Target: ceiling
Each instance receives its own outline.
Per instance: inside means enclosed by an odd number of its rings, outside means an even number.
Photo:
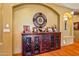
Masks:
[[[79,10],[79,3],[59,3],[57,4],[65,7],[67,7],[72,9],[76,9]]]

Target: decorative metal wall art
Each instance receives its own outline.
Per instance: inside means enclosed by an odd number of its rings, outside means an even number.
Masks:
[[[36,27],[41,28],[45,26],[47,22],[47,18],[46,17],[43,13],[39,12],[35,14],[33,18],[33,22]]]

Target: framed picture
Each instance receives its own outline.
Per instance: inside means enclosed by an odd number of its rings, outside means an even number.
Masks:
[[[23,33],[27,33],[30,32],[30,26],[26,25],[24,25],[23,28]]]
[[[79,22],[74,22],[74,30],[79,30]]]

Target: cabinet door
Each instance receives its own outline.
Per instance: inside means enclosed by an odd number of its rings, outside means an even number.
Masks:
[[[40,45],[39,34],[38,36],[34,36],[34,43],[33,41],[34,47],[34,54],[36,54],[40,53]]]
[[[55,45],[54,34],[50,34],[50,40],[51,38],[50,45],[50,49],[54,49],[55,47]]]
[[[50,46],[48,45],[50,45],[49,42],[49,35],[47,34],[42,34],[42,39],[41,37],[42,41],[42,52],[49,51]]]
[[[56,33],[55,36],[55,47],[56,49],[60,48],[60,33]]]
[[[32,55],[32,37],[26,35],[24,36],[23,37],[23,55]]]

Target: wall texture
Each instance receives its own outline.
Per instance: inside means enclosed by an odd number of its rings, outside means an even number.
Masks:
[[[0,13],[0,42],[2,41],[1,37],[2,39],[1,33],[2,35],[2,29],[1,31],[2,27],[2,21],[1,16],[1,11]],[[2,12],[2,8],[0,3],[0,12],[1,10]]]
[[[1,13],[2,19],[3,23],[2,21],[3,25],[2,23],[3,26],[2,31],[3,36],[2,37],[3,42],[1,42],[2,44],[0,46],[0,55],[12,55],[12,7],[8,4],[2,4],[2,12]],[[3,30],[6,24],[9,24],[10,28],[11,31],[9,32],[3,32]]]

